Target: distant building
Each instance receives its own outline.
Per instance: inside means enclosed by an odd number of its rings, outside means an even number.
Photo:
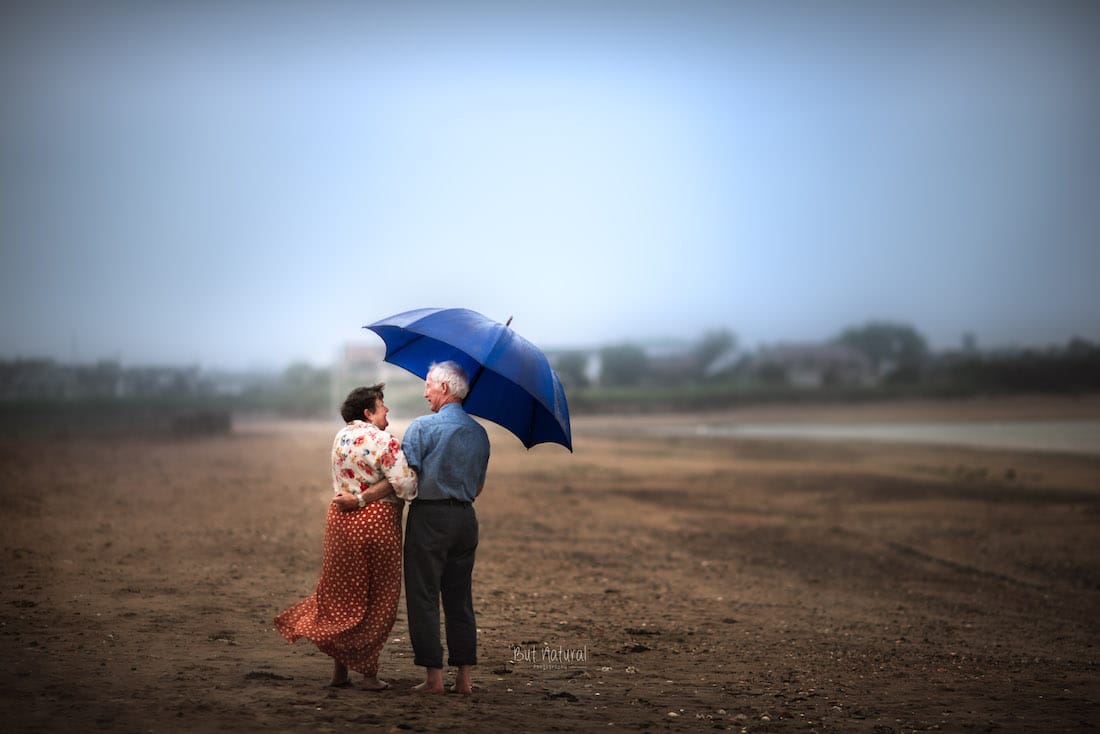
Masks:
[[[703,369],[703,376],[708,379],[723,377],[736,373],[742,366],[751,360],[751,355],[744,350],[737,347],[733,347],[720,353],[711,360]]]
[[[864,354],[846,346],[829,344],[783,344],[760,348],[753,361],[756,373],[781,376],[786,384],[796,387],[814,388],[828,386],[871,386],[877,381],[874,367]]]
[[[20,359],[0,362],[0,400],[46,400],[64,398],[74,390],[74,376],[71,372],[52,360],[40,359]]]
[[[670,352],[663,352],[649,358],[647,381],[657,385],[668,385],[681,383],[695,378],[701,370],[698,356],[688,350],[680,353]]]
[[[350,390],[356,387],[386,382],[386,402],[391,408],[397,407],[406,414],[421,407],[422,380],[403,368],[384,361],[385,346],[362,343],[347,343],[339,351],[332,368],[331,399],[334,415],[338,413],[338,408]]]
[[[402,368],[384,361],[385,347],[359,343],[350,343],[343,346],[334,365],[334,374],[342,379],[346,377],[358,381],[362,384],[369,384],[402,378],[410,374]]]
[[[197,366],[180,368],[172,367],[139,367],[123,369],[114,364],[117,375],[114,397],[188,397],[198,395],[201,389],[200,370]]]

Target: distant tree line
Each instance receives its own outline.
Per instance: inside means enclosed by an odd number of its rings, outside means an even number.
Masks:
[[[1065,345],[1046,348],[979,350],[973,338],[965,339],[960,349],[932,352],[926,339],[910,325],[887,322],[872,322],[847,328],[821,343],[742,349],[734,333],[723,329],[708,331],[690,343],[615,343],[592,350],[568,350],[550,354],[574,412],[669,407],[699,409],[755,401],[872,399],[895,396],[941,396],[1033,392],[1070,393],[1100,392],[1100,345],[1076,337]],[[332,416],[335,386],[333,370],[296,362],[279,373],[247,375],[208,374],[195,367],[131,368],[110,361],[89,365],[67,365],[48,360],[0,360],[0,433],[37,424],[47,427],[112,420],[121,427],[171,423],[177,435],[225,427],[224,415],[243,412],[303,418]]]
[[[930,361],[924,378],[928,384],[974,391],[980,390],[1000,392],[1086,392],[1100,389],[1100,345],[1076,337],[1063,347],[987,353],[964,351],[945,353]]]
[[[183,438],[224,434],[231,430],[233,413],[248,413],[300,418],[324,417],[332,414],[331,370],[296,362],[279,374],[204,375],[198,367],[126,367],[112,361],[80,365],[63,364],[49,359],[0,360],[0,435],[141,435]]]
[[[874,321],[846,328],[822,343],[798,346],[780,345],[751,352],[739,348],[736,336],[728,330],[708,331],[687,348],[667,353],[630,342],[611,344],[591,352],[573,351],[556,354],[555,367],[567,389],[576,392],[670,386],[724,386],[782,397],[783,392],[809,388],[841,390],[847,393],[900,390],[941,394],[988,392],[1079,392],[1100,390],[1100,346],[1076,337],[1064,346],[980,351],[971,336],[960,349],[932,352],[925,337],[911,325]]]

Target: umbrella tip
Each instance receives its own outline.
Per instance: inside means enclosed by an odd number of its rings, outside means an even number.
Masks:
[[[513,316],[510,315],[505,325],[506,327],[510,326],[511,323],[513,319]]]

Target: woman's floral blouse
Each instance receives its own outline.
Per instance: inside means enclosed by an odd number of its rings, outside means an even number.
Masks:
[[[380,501],[399,503],[403,500],[413,500],[417,495],[417,477],[408,464],[399,442],[387,432],[366,421],[355,420],[339,431],[335,437],[332,454],[332,467],[334,494],[343,491],[358,496],[372,485],[385,479],[389,480],[396,496],[390,495]]]

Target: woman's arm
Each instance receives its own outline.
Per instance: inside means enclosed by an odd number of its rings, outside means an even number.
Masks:
[[[342,491],[336,494],[333,501],[341,511],[352,511],[364,506],[369,503],[383,498],[393,493],[393,489],[388,479],[383,480],[356,494]]]

